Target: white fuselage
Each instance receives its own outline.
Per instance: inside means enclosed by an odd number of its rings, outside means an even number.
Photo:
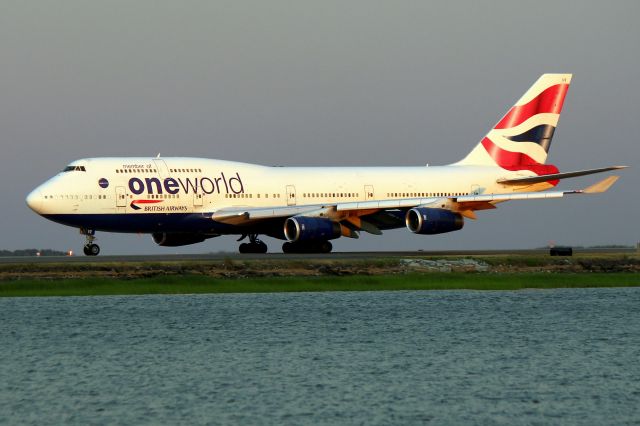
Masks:
[[[245,206],[250,207],[274,207],[311,205],[372,200],[387,200],[416,197],[448,197],[478,193],[512,192],[517,189],[496,183],[497,179],[513,176],[524,176],[523,172],[511,172],[491,166],[383,167],[270,167],[238,162],[192,158],[92,158],[74,161],[67,168],[34,190],[29,198],[40,215],[132,215],[186,213],[210,213],[225,208]]]

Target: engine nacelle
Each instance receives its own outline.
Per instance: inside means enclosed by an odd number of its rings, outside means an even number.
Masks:
[[[450,232],[462,229],[464,222],[463,217],[459,214],[445,209],[417,207],[409,210],[406,215],[405,220],[407,228],[412,232],[418,234],[426,234],[430,235]]]
[[[286,219],[284,226],[284,233],[286,238],[291,242],[321,240],[329,240],[341,237],[341,228],[339,223],[326,218],[321,218],[298,216]]]
[[[193,244],[202,242],[206,239],[210,237],[203,234],[191,233],[173,233],[160,232],[154,233],[152,235],[154,242],[160,246],[171,247],[181,246]]]

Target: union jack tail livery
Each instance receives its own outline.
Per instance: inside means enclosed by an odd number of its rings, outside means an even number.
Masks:
[[[542,175],[558,173],[558,169],[552,165],[545,165],[554,132],[557,126],[564,101],[573,74],[543,74],[527,91],[471,152],[471,153],[456,165],[497,165],[505,170],[514,171],[528,170],[538,175]],[[552,184],[558,183],[553,180]]]

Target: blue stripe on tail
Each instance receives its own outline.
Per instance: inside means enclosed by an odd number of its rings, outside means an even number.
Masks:
[[[535,143],[539,145],[548,153],[553,135],[555,131],[555,127],[551,125],[539,125],[521,134],[512,136],[506,136],[506,138],[512,141],[517,142],[530,142]]]

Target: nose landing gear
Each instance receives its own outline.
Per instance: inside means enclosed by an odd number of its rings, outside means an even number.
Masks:
[[[83,249],[84,254],[88,256],[97,256],[100,252],[100,247],[96,244],[94,242],[96,238],[95,235],[95,230],[92,230],[81,228],[80,233],[86,237],[86,243]]]
[[[250,241],[249,243],[242,243],[239,247],[239,253],[267,253],[268,248],[265,243],[258,239],[258,234],[248,234]],[[240,241],[248,235],[244,235],[237,241]]]

